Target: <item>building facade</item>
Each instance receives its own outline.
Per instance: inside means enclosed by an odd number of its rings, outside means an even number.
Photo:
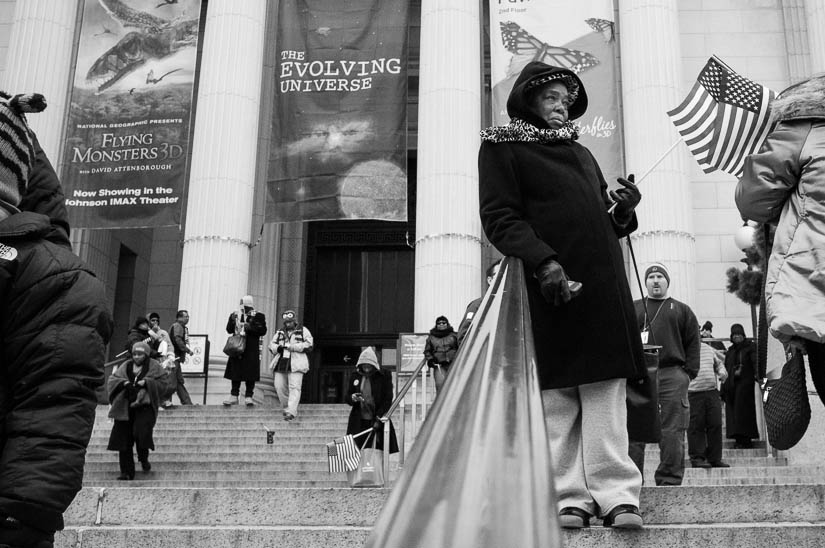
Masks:
[[[114,355],[135,316],[156,311],[168,325],[179,307],[191,311],[190,332],[210,335],[212,368],[220,375],[226,319],[244,294],[254,295],[256,308],[267,315],[271,335],[278,326],[282,309],[293,308],[317,338],[305,387],[308,401],[340,401],[342,387],[362,345],[377,345],[383,365],[396,365],[395,341],[399,332],[426,332],[441,313],[457,325],[466,303],[483,293],[483,269],[498,255],[483,238],[478,217],[477,170],[478,130],[490,123],[490,100],[487,1],[411,0],[409,44],[409,206],[407,223],[360,221],[265,224],[263,210],[275,82],[273,49],[277,0],[205,0],[187,199],[182,227],[119,230],[74,230],[73,247],[105,282],[116,320]],[[683,100],[708,57],[716,54],[742,75],[777,91],[813,73],[825,71],[825,7],[821,0],[615,0],[615,18],[620,54],[625,163],[630,171],[643,172],[678,136],[665,113]],[[743,255],[732,238],[742,223],[734,202],[735,178],[722,172],[703,174],[684,146],[677,146],[641,185],[640,225],[633,241],[641,268],[651,261],[664,261],[672,269],[672,296],[692,305],[700,321],[713,320],[717,336],[725,336],[731,323],[750,325],[750,308],[725,290],[727,268],[740,266]],[[56,163],[61,153],[82,1],[75,0],[0,0],[0,90],[44,92],[50,108],[30,121],[50,158]],[[233,162],[214,162],[231,149]],[[496,0],[501,4],[539,0]]]

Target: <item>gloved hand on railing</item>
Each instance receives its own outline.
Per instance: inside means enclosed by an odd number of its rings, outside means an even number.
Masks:
[[[547,259],[538,266],[535,272],[535,276],[539,283],[541,294],[548,303],[557,306],[570,301],[572,297],[568,285],[568,278],[562,266],[556,261],[552,259]]]
[[[433,368],[436,366],[436,362],[435,359],[431,358],[427,360],[427,364],[429,368]]]
[[[373,423],[372,428],[376,431],[380,431],[383,429],[384,423],[379,419],[375,419]]]

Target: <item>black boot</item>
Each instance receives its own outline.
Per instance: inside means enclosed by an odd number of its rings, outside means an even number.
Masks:
[[[0,516],[0,546],[7,546],[13,548],[53,548],[54,535],[53,532],[48,532],[37,529],[23,523],[11,516]]]

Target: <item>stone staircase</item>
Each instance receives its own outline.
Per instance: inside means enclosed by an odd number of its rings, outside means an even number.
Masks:
[[[300,419],[288,424],[281,420],[279,411],[268,408],[223,408],[219,406],[178,407],[161,413],[155,432],[157,451],[149,456],[154,468],[148,473],[138,472],[134,482],[115,481],[118,471],[116,453],[104,450],[110,429],[105,407],[100,408],[87,460],[85,486],[65,515],[66,530],[58,534],[56,545],[62,548],[183,546],[238,547],[288,546],[301,548],[362,546],[387,496],[388,489],[349,489],[344,474],[328,474],[324,444],[345,431],[349,407],[345,405],[304,405]],[[725,446],[723,458],[733,466],[729,469],[686,469],[684,487],[643,487],[641,505],[647,527],[640,532],[622,532],[600,527],[597,520],[589,530],[564,533],[565,547],[717,547],[735,548],[794,545],[800,548],[825,546],[825,467],[788,466],[786,457],[772,457],[764,444],[745,450]],[[646,457],[646,485],[653,486],[652,475],[658,462],[658,448],[649,444]],[[267,445],[263,424],[275,431],[274,444]]]

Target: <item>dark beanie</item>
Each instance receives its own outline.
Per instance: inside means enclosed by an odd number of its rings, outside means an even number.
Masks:
[[[712,322],[708,321],[707,321],[702,325],[701,329],[703,330],[712,331],[713,327],[713,326]]]
[[[671,281],[669,273],[667,269],[663,264],[659,263],[652,263],[645,271],[644,280],[646,281],[650,274],[654,273],[658,273],[662,274],[670,285]]]
[[[733,324],[731,327],[730,336],[732,337],[737,334],[746,337],[745,331],[742,325],[737,323],[738,324]]]
[[[440,321],[447,322],[445,323],[449,324],[449,320],[444,316],[443,315],[436,318],[435,323],[437,323]]]

